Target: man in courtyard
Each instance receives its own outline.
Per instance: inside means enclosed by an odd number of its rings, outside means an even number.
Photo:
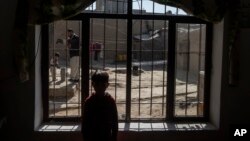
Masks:
[[[70,77],[69,81],[75,82],[79,82],[80,76],[80,56],[79,58],[80,52],[80,43],[79,36],[74,33],[73,29],[68,29],[67,32],[68,38],[67,43],[68,49],[69,47],[70,64]]]

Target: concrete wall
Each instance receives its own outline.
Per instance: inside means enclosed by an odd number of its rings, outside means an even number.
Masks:
[[[197,75],[199,70],[204,70],[205,52],[206,28],[204,25],[201,26],[193,25],[191,23],[189,37],[188,35],[188,24],[178,24],[177,42],[176,47],[177,55],[177,59],[176,64],[178,69],[183,70],[187,70],[187,62],[189,62],[189,71]],[[168,22],[163,20],[133,20],[133,36],[136,36],[140,38],[140,34],[148,35],[148,33],[154,31],[158,30],[160,31],[156,34],[160,35],[152,40],[146,40],[142,41],[138,40],[133,40],[133,50],[138,50],[133,52],[133,60],[138,61],[141,59],[141,61],[162,60],[166,60],[168,52],[168,29],[160,30],[168,27]],[[104,45],[105,53],[105,59],[108,60],[115,61],[119,55],[126,55],[127,42],[127,25],[126,20],[119,19],[118,21],[111,19],[94,19],[93,17],[90,21],[91,30],[90,28],[90,43],[98,42]],[[67,37],[66,33],[68,28],[72,28],[75,32],[78,35],[84,39],[85,33],[82,34],[81,31],[82,26],[80,21],[63,21],[63,20],[50,24],[49,37],[50,59],[52,56],[53,52],[58,52],[61,54],[60,59],[64,61],[69,60],[69,56],[66,45],[66,41]],[[152,57],[152,48],[155,54]],[[190,43],[190,50],[188,50],[188,44]],[[145,51],[140,54],[140,49]],[[62,40],[62,43],[57,42],[58,40]],[[200,61],[200,69],[198,69],[199,65],[199,59]],[[116,47],[118,51],[116,53]]]
[[[216,24],[214,30],[214,36],[213,41],[215,53],[213,55],[214,62],[212,67],[211,110],[211,122],[215,124],[218,127],[219,131],[205,131],[198,134],[195,134],[191,132],[119,132],[119,139],[123,141],[128,140],[141,140],[148,141],[155,140],[160,141],[166,140],[170,141],[172,140],[179,141],[183,140],[202,141],[200,140],[207,141],[221,138],[223,141],[227,137],[229,128],[231,124],[249,123],[250,113],[247,108],[249,107],[250,91],[249,83],[250,77],[249,73],[250,71],[250,56],[249,54],[250,50],[249,46],[250,42],[248,38],[250,33],[250,30],[242,30],[240,34],[242,38],[241,37],[239,45],[240,55],[240,66],[238,67],[240,74],[238,85],[233,87],[228,84],[228,41],[228,27],[233,19],[230,19],[230,15],[226,15],[223,25]],[[12,45],[11,33],[13,29],[13,24],[14,20],[16,0],[10,0],[8,1],[0,1],[0,17],[5,21],[1,22],[0,51],[0,87],[1,105],[0,110],[3,115],[7,116],[7,122],[8,128],[4,130],[8,133],[10,141],[11,140],[40,141],[53,139],[62,141],[73,140],[81,140],[80,134],[69,133],[43,134],[35,135],[33,131],[35,126],[34,122],[35,114],[35,79],[34,66],[32,66],[30,80],[24,83],[19,82],[13,62],[13,54],[14,48]],[[34,38],[34,28],[30,27],[30,34],[29,36]],[[35,50],[30,49],[31,59],[34,58]],[[35,44],[30,37],[31,44]],[[224,42],[219,41],[220,37]],[[224,31],[224,35],[220,33]]]

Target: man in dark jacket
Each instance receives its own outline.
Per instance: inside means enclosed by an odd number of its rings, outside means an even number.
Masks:
[[[75,34],[73,30],[71,29],[66,30],[68,31],[68,38],[67,42],[69,50],[70,62],[70,67],[71,69],[70,74],[70,78],[69,80],[74,82],[78,82],[80,77],[80,56],[79,58],[80,52],[80,45],[79,36]]]

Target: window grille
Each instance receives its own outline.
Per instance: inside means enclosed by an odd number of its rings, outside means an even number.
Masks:
[[[60,55],[59,63],[61,68],[56,68],[56,81],[52,81],[52,74],[49,70],[51,65],[43,70],[48,72],[48,77],[43,81],[48,90],[48,97],[45,96],[45,111],[47,119],[61,120],[74,119],[80,119],[83,100],[94,91],[90,82],[91,74],[97,70],[107,71],[110,76],[110,85],[107,90],[116,100],[118,111],[120,121],[169,121],[181,119],[199,119],[203,120],[207,118],[208,114],[210,60],[211,52],[210,35],[209,28],[212,26],[206,22],[191,16],[177,8],[157,4],[148,0],[139,0],[135,1],[127,0],[98,0],[81,13],[70,19],[62,21],[57,21],[49,25],[47,29],[48,37],[44,36],[47,40],[48,46],[47,56],[48,64],[54,53],[59,51]],[[67,29],[71,28],[79,36],[80,42],[80,59],[79,64],[80,78],[79,82],[73,82],[69,81],[70,75],[70,63],[69,48],[67,48]],[[143,9],[146,7],[151,7],[148,9]]]

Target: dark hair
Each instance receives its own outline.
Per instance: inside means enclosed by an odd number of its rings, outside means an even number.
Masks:
[[[107,72],[96,71],[92,76],[91,78],[92,82],[97,83],[103,83],[103,84],[108,82],[109,80],[109,76]]]
[[[69,32],[73,32],[73,29],[70,28],[66,30]]]
[[[56,52],[55,55],[56,56],[60,57],[60,53],[58,52]]]

